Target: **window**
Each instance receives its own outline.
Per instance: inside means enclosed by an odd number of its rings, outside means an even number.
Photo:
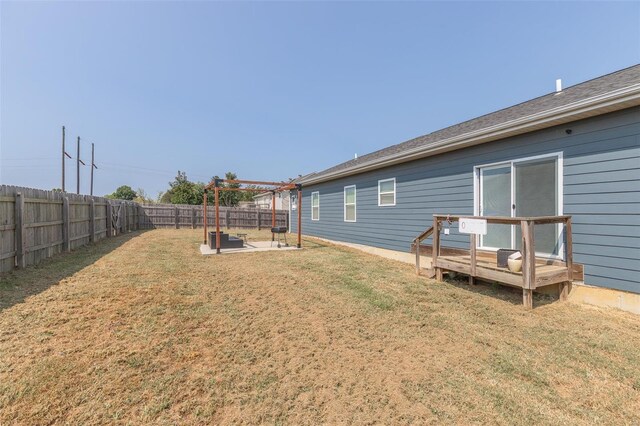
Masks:
[[[517,217],[562,215],[562,153],[556,153],[476,167],[475,194],[475,214],[482,216],[498,216]],[[508,248],[519,249],[521,240],[520,226],[489,224],[487,234],[479,237],[478,246],[487,249]],[[563,243],[562,226],[555,223],[535,226],[535,240],[536,252],[543,256],[561,257],[563,252]]]
[[[311,219],[316,221],[319,220],[319,192],[312,192],[311,197]]]
[[[396,182],[394,177],[389,179],[379,180],[378,183],[378,206],[395,206],[396,202]]]
[[[356,186],[354,185],[344,187],[344,222],[356,222]]]

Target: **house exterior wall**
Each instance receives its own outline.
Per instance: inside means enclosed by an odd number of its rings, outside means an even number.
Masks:
[[[254,201],[258,208],[266,209],[270,209],[272,206],[272,193],[266,193],[265,195],[259,196],[254,197]],[[276,209],[281,210],[288,210],[288,191],[276,194]]]
[[[573,239],[574,261],[585,265],[585,283],[610,288],[640,293],[640,106],[629,109],[456,151],[322,183],[303,187],[303,234],[407,252],[414,237],[431,225],[433,213],[474,215],[474,166],[558,152],[563,154],[563,214],[573,215]],[[378,207],[378,179],[396,178],[396,206]],[[349,185],[356,185],[357,222],[344,222],[343,189]],[[452,230],[450,235],[442,235],[442,245],[468,249],[469,237]],[[319,221],[311,221],[311,192],[320,193]],[[292,232],[296,232],[296,221],[291,221]]]

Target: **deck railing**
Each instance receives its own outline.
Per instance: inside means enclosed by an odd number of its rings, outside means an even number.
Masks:
[[[573,262],[571,216],[511,217],[487,216],[464,216],[435,214],[433,218],[433,225],[414,240],[416,249],[416,272],[420,274],[420,242],[432,234],[432,266],[437,280],[442,280],[444,271],[448,270],[467,274],[472,285],[476,278],[488,279],[522,287],[523,291],[523,302],[526,307],[531,308],[533,303],[532,294],[535,288],[551,284],[560,284],[560,299],[566,299],[568,292],[568,285],[573,279]],[[484,219],[489,224],[503,224],[520,226],[522,237],[520,251],[522,255],[522,274],[496,268],[491,268],[478,264],[477,234],[470,234],[469,260],[465,256],[462,262],[462,256],[441,258],[441,241],[440,234],[443,222],[453,223],[458,221],[462,218]],[[560,224],[564,225],[564,260],[559,267],[556,261],[553,267],[545,267],[544,271],[538,275],[538,262],[536,258],[535,243],[535,225]]]

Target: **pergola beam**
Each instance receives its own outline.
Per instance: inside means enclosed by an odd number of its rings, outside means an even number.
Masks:
[[[289,184],[286,182],[259,181],[244,180],[240,180],[236,179],[235,180],[227,179],[215,179],[214,181],[205,186],[205,189],[210,189],[216,186],[216,182],[218,183],[241,184],[262,185],[266,186],[279,187],[283,187]]]

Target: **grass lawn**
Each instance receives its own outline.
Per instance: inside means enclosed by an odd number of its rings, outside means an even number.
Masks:
[[[117,237],[0,278],[0,424],[102,423],[207,424],[234,423],[300,424],[343,423],[640,424],[640,317],[625,313],[539,299],[533,312],[522,309],[521,294],[499,287],[438,283],[414,276],[413,267],[316,240],[305,240],[305,250],[201,257],[199,250],[202,231],[156,230]]]

